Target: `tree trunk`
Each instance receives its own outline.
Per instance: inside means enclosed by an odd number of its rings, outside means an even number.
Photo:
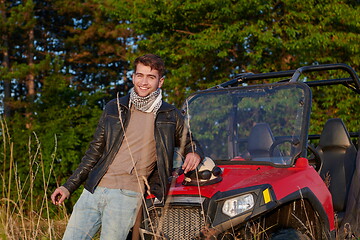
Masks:
[[[11,83],[10,79],[1,77],[4,81],[4,93],[3,106],[4,116],[9,118],[12,112],[10,104],[11,94]],[[1,36],[3,44],[3,48],[2,52],[3,56],[2,66],[4,67],[5,71],[6,72],[10,71],[9,49],[9,43],[8,34],[6,30],[1,34]],[[1,0],[1,7],[0,5],[1,16],[3,23],[6,23],[6,12],[5,1]]]
[[[28,37],[29,40],[28,45],[28,58],[27,60],[29,68],[30,69],[27,75],[26,80],[27,96],[28,106],[25,113],[26,118],[26,128],[29,129],[32,127],[32,109],[31,107],[34,102],[35,98],[35,87],[34,66],[34,52],[33,54],[34,48],[34,31],[32,28],[29,32]]]

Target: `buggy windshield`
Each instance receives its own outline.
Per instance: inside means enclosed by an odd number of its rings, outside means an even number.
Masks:
[[[302,83],[279,83],[231,88],[227,88],[202,91],[193,95],[186,101],[183,109],[187,118],[190,130],[195,138],[199,141],[204,151],[205,155],[217,161],[247,161],[278,165],[291,165],[296,157],[303,155],[306,144],[311,98],[309,87]]]

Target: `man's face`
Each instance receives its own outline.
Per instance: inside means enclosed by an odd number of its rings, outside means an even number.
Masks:
[[[144,97],[155,91],[162,86],[163,82],[164,82],[164,78],[160,77],[159,74],[158,70],[154,69],[152,69],[148,66],[146,66],[141,63],[139,63],[136,68],[136,70],[132,77],[133,79],[134,89],[135,91],[139,96]]]

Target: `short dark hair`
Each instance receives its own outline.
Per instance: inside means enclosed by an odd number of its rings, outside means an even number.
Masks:
[[[141,63],[146,66],[148,66],[152,69],[158,70],[160,78],[161,77],[163,77],[165,73],[165,64],[163,60],[158,56],[153,54],[146,54],[144,55],[139,57],[135,59],[134,64],[134,71],[136,71],[136,68],[139,63]]]

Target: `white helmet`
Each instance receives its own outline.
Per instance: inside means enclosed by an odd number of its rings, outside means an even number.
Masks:
[[[209,157],[205,157],[202,162],[198,165],[196,169],[185,174],[185,178],[182,184],[184,185],[193,186],[199,185],[201,186],[213,184],[221,181],[222,179],[221,175],[222,171],[219,167],[215,165],[214,161],[210,158]]]

